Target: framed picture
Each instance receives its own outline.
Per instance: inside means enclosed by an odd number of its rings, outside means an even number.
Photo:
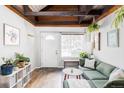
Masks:
[[[110,47],[119,47],[119,31],[117,30],[113,30],[107,33],[107,46]]]
[[[14,27],[7,24],[4,24],[4,44],[7,45],[19,45],[20,41],[20,33],[19,29]]]
[[[101,33],[99,32],[95,34],[95,48],[100,51],[101,49]]]

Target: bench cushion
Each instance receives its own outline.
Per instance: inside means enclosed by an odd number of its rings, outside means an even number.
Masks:
[[[98,88],[103,88],[104,87],[104,83],[105,85],[108,80],[92,80],[93,84]]]
[[[63,84],[65,85],[62,87],[71,88],[91,88],[90,84],[89,83],[86,79],[69,79],[65,80]]]
[[[108,78],[108,77],[97,71],[84,71],[84,76],[89,79],[92,80],[107,80]]]

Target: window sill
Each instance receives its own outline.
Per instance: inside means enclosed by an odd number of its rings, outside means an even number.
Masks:
[[[62,60],[65,61],[79,61],[79,58],[77,57],[62,57]]]

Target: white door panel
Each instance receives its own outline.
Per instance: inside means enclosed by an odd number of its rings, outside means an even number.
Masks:
[[[61,55],[60,50],[60,43],[61,45],[60,40],[61,42],[60,38],[61,40],[60,35],[59,33],[42,33],[42,37],[43,41],[42,39],[43,42],[41,42],[41,46],[43,46],[42,53],[43,51],[43,57],[40,58],[43,58],[42,67],[58,67],[60,62],[60,53]]]

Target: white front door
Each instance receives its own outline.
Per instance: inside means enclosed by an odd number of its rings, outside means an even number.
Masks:
[[[60,49],[61,46],[60,43],[61,45],[60,41],[61,37],[60,33],[41,33],[41,45],[42,51],[41,49],[42,54],[41,57],[42,61],[41,65],[43,66],[41,67],[58,67],[61,60],[61,59],[60,55],[61,57]]]

